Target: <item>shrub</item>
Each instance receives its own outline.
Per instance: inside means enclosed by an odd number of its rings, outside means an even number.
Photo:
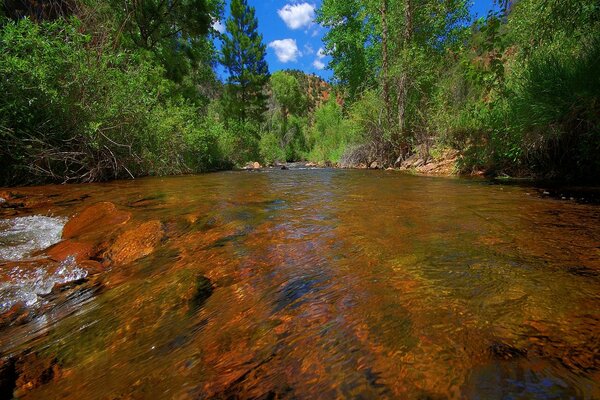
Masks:
[[[4,167],[0,173],[0,183],[9,184],[51,180],[64,182],[77,181],[87,182],[113,178],[130,177],[151,174],[170,174],[211,169],[220,163],[216,132],[203,122],[197,109],[178,95],[175,83],[165,78],[163,69],[154,62],[150,54],[142,50],[131,52],[92,46],[89,37],[79,31],[79,23],[76,19],[37,23],[24,19],[15,22],[6,22],[0,31],[0,93],[0,159]]]
[[[271,132],[267,132],[262,135],[259,146],[261,159],[268,165],[273,164],[277,162],[281,162],[286,160],[286,152],[282,149],[280,145],[280,141],[278,137],[275,133]]]

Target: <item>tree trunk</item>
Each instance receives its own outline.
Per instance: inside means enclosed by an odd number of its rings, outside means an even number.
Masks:
[[[408,88],[410,81],[410,77],[408,68],[407,51],[412,40],[413,30],[412,0],[405,0],[404,15],[404,31],[402,35],[402,44],[401,48],[405,50],[403,55],[402,66],[402,70],[398,82],[397,98],[398,110],[398,129],[400,133],[400,146],[403,153],[405,152],[408,141],[408,135],[406,131],[406,109],[408,94]]]
[[[386,118],[386,124],[389,128],[392,124],[392,106],[390,96],[389,72],[388,49],[388,35],[387,14],[388,0],[382,0],[381,9],[382,33],[382,56],[383,78],[383,96],[385,104]]]

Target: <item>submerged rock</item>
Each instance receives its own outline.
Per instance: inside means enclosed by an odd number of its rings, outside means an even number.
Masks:
[[[61,370],[55,357],[42,357],[35,353],[31,353],[23,356],[15,362],[15,371],[16,377],[14,393],[15,397],[20,397],[24,395],[28,392],[45,384],[60,376]]]
[[[194,295],[191,301],[194,308],[199,308],[203,306],[206,301],[212,294],[214,290],[212,283],[210,279],[204,276],[197,277],[196,286]]]
[[[68,221],[63,230],[62,237],[65,239],[70,239],[87,235],[88,234],[101,234],[113,230],[119,225],[126,223],[131,218],[131,213],[119,210],[114,204],[109,202],[101,202],[86,208],[70,220]]]
[[[489,346],[489,351],[492,356],[497,359],[508,360],[521,357],[526,357],[528,351],[521,349],[517,348],[508,344],[497,342]]]
[[[152,253],[164,237],[164,231],[160,221],[155,220],[147,222],[135,228],[126,231],[120,235],[109,249],[108,256],[111,261],[116,264],[126,264],[135,261]]]

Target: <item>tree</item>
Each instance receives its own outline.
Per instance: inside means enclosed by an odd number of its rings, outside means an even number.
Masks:
[[[392,117],[392,106],[390,98],[389,69],[389,58],[388,43],[389,33],[387,21],[388,9],[388,0],[381,0],[381,10],[380,8],[382,31],[382,79],[383,95],[386,111],[386,120],[387,124],[391,125]]]
[[[196,102],[199,100],[206,101],[206,96],[202,93],[206,86],[214,86],[216,78],[213,72],[213,67],[217,60],[216,53],[210,33],[213,21],[219,18],[223,10],[223,0],[108,0],[109,9],[105,10],[102,6],[106,2],[99,2],[93,7],[100,10],[105,14],[105,18],[114,20],[114,28],[117,32],[110,36],[121,42],[125,48],[149,51],[164,68],[166,77],[179,85],[181,93],[187,98]],[[94,10],[90,13],[97,19],[98,10]],[[87,18],[83,18],[88,26],[93,24]]]
[[[398,130],[400,134],[401,147],[406,147],[406,125],[405,118],[408,94],[408,87],[410,83],[409,63],[405,62],[401,67],[401,71],[398,80],[397,96],[398,114]],[[404,26],[401,34],[399,47],[404,51],[410,49],[413,35],[413,11],[412,0],[404,0],[403,11]]]
[[[297,147],[304,147],[304,143],[294,143],[303,137],[302,132],[302,127],[305,123],[300,123],[301,119],[299,114],[302,114],[306,106],[306,102],[298,79],[290,73],[282,71],[278,71],[271,76],[270,83],[271,91],[275,106],[275,110],[279,109],[279,113],[274,113],[271,122],[271,127],[278,125],[279,118],[281,122],[278,136],[282,148],[287,150],[287,159],[291,161],[296,157]]]
[[[380,55],[381,51],[379,28],[379,17],[377,13],[378,5],[374,5],[374,0],[324,0],[317,13],[317,22],[329,29],[324,38],[326,53],[331,56],[330,66],[338,83],[346,87],[348,100],[352,102],[358,97],[363,90],[377,85],[377,73],[380,69],[381,59]]]
[[[276,102],[280,109],[285,124],[290,114],[298,112],[305,106],[299,82],[297,78],[290,74],[282,71],[278,71],[272,75],[270,82],[271,82],[271,89]]]
[[[267,97],[263,89],[269,80],[268,66],[265,60],[266,50],[262,35],[257,32],[258,24],[255,14],[255,9],[247,5],[247,0],[231,0],[230,17],[226,23],[226,35],[223,36],[222,63],[227,70],[229,75],[224,96],[224,106],[227,118],[237,120],[241,122],[261,122],[266,108]]]
[[[387,37],[395,39],[388,41],[389,51],[388,57],[393,61],[390,66],[390,79],[395,82],[396,108],[396,123],[391,127],[392,143],[399,155],[406,155],[416,134],[420,132],[426,133],[423,106],[432,98],[435,88],[435,83],[444,67],[444,61],[448,53],[459,51],[464,42],[466,30],[465,23],[468,19],[468,4],[466,0],[399,0],[390,2],[387,12],[387,26],[391,29]]]
[[[214,18],[218,18],[223,7],[223,0],[109,0],[112,8],[115,12],[122,14],[121,18],[123,27],[129,38],[135,42],[137,46],[149,49],[155,49],[165,40],[182,39],[186,40],[192,38],[204,36],[208,34]]]

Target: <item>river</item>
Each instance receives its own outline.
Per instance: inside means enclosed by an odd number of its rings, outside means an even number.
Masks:
[[[0,296],[7,316],[0,329],[1,383],[22,399],[140,399],[144,398],[213,399],[596,399],[600,398],[600,206],[551,198],[532,187],[494,185],[480,180],[418,177],[394,172],[311,169],[303,170],[217,173],[186,177],[154,178],[98,184],[18,188],[26,203],[19,208],[3,208],[0,243]],[[64,222],[100,203],[105,207],[89,213],[94,222],[84,228],[64,228],[62,235],[94,246],[95,253],[51,263],[41,249],[59,241]]]

